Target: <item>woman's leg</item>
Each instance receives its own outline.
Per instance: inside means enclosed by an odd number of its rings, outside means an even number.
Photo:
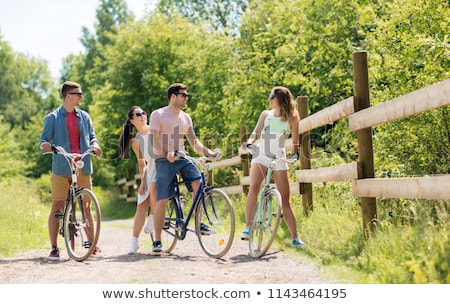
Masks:
[[[150,195],[146,200],[141,203],[137,205],[135,215],[133,227],[133,237],[139,238],[137,237],[139,237],[145,222],[145,218],[149,207],[150,205]]]
[[[150,185],[150,196],[149,194],[150,200],[150,204],[149,202],[150,208],[150,212],[147,223],[144,228],[144,233],[151,233],[149,232],[153,231],[154,223],[154,214],[156,206],[156,183],[154,182],[153,181]]]
[[[283,218],[289,229],[292,239],[297,238],[297,231],[295,218],[290,201],[290,186],[289,181],[288,174],[287,170],[281,170],[277,171],[274,171],[274,178],[277,188],[281,195],[282,200],[282,204]]]
[[[267,168],[259,163],[252,163],[250,170],[250,181],[249,190],[246,201],[246,226],[250,226],[250,218],[256,205],[257,200],[259,191],[260,191],[261,185],[267,173]]]

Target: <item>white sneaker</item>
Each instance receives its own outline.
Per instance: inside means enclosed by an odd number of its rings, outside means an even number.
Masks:
[[[149,233],[153,231],[154,226],[154,222],[153,217],[155,217],[151,214],[150,213],[146,226],[144,228],[144,233]]]
[[[140,240],[136,237],[132,237],[131,245],[129,251],[130,254],[135,253],[137,253],[138,248],[139,250],[139,246],[138,242]]]

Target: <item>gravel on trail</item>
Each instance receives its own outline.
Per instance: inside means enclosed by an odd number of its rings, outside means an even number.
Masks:
[[[83,262],[77,262],[69,258],[66,251],[60,250],[61,260],[58,262],[51,262],[46,259],[50,251],[48,248],[24,252],[9,258],[1,258],[0,263],[0,283],[13,284],[50,284],[54,283],[63,284],[218,284],[321,284],[339,283],[336,281],[325,277],[325,273],[321,268],[300,255],[293,256],[277,248],[271,248],[266,255],[259,259],[251,258],[248,254],[248,243],[241,240],[237,235],[229,252],[222,259],[212,259],[203,252],[194,233],[189,233],[185,240],[179,241],[172,253],[151,253],[151,240],[148,234],[142,233],[140,239],[140,247],[137,254],[128,254],[131,237],[132,225],[132,220],[103,220],[99,246],[104,254],[104,258],[90,258]],[[63,241],[61,237],[58,241],[63,248]]]

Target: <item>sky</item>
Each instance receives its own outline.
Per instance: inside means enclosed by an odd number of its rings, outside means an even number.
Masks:
[[[63,58],[72,53],[76,54],[85,51],[80,41],[82,33],[82,26],[86,26],[93,33],[93,26],[96,21],[96,10],[100,2],[99,0],[75,0],[71,1],[63,0],[0,0],[0,34],[3,40],[8,42],[14,52],[20,52],[35,58],[47,60],[49,68],[53,78],[59,78]],[[135,14],[137,19],[141,18],[154,1],[150,0],[126,0],[129,9]]]

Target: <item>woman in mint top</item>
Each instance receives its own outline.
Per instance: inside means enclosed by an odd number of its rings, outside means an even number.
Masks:
[[[261,114],[255,128],[249,138],[248,142],[242,144],[245,150],[247,143],[254,144],[256,140],[260,139],[259,144],[259,154],[253,156],[251,163],[250,174],[250,183],[249,190],[246,202],[246,225],[241,234],[241,239],[248,240],[249,231],[250,217],[256,205],[257,197],[262,183],[266,175],[271,160],[279,153],[285,154],[285,139],[291,134],[293,140],[290,153],[292,155],[297,155],[299,144],[298,124],[299,120],[299,114],[295,107],[295,102],[291,93],[287,88],[278,86],[272,89],[269,99],[271,110],[264,110]],[[273,175],[276,186],[280,193],[282,198],[282,208],[283,218],[286,223],[292,238],[292,246],[305,246],[305,243],[298,237],[295,218],[290,202],[290,190],[287,163],[278,160]]]

